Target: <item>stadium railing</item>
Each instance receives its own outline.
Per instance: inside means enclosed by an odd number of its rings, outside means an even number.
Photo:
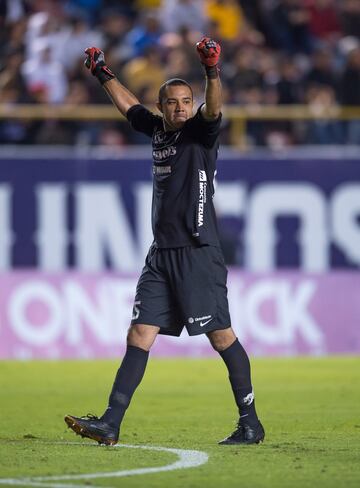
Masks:
[[[324,107],[316,105],[250,105],[246,106],[226,105],[223,110],[225,118],[230,121],[230,144],[235,147],[246,148],[247,123],[251,121],[276,122],[280,121],[295,122],[300,121],[323,120],[353,121],[360,120],[360,107],[342,106],[334,105],[330,107]],[[80,120],[84,121],[105,120],[122,120],[121,116],[114,106],[110,104],[81,106],[77,105],[19,104],[0,104],[0,120],[9,119],[38,120]]]

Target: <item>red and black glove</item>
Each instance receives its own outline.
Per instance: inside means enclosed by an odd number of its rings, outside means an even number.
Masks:
[[[196,47],[201,61],[205,68],[206,74],[209,78],[217,78],[219,70],[217,65],[219,61],[221,50],[221,46],[215,41],[205,36],[201,41],[197,43]]]
[[[107,81],[108,81],[116,77],[115,76],[105,63],[104,53],[98,48],[94,47],[90,47],[85,50],[85,54],[87,55],[86,59],[84,63],[87,68],[90,69],[91,73],[99,80],[102,85]]]

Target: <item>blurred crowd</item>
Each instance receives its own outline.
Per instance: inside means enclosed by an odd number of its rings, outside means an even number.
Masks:
[[[360,107],[360,0],[0,0],[0,105],[44,103],[83,105],[108,103],[106,96],[96,81],[83,66],[84,48],[97,45],[105,52],[106,60],[121,81],[145,104],[154,105],[159,87],[167,78],[182,77],[192,84],[197,103],[203,101],[204,75],[193,46],[205,33],[222,44],[221,74],[225,103],[249,107],[254,110],[264,105],[307,105],[317,114],[339,105]],[[122,145],[147,143],[148,139],[134,133],[123,121],[88,122],[47,120],[40,121],[0,119],[0,144],[87,144]],[[309,122],[269,121],[248,122],[247,133],[248,145],[267,146],[306,144],[360,144],[360,121],[318,120]],[[228,144],[230,131],[225,122],[222,138]]]

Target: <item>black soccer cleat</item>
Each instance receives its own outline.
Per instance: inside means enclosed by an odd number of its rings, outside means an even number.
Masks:
[[[265,437],[265,432],[263,426],[259,420],[258,424],[254,427],[248,424],[241,424],[239,419],[236,430],[226,438],[218,443],[221,445],[244,445],[257,444],[262,443]]]
[[[66,415],[64,419],[69,428],[70,428],[78,435],[89,438],[96,441],[100,444],[109,445],[115,445],[118,441],[119,431],[103,421],[96,416],[89,414],[80,418],[70,415]]]

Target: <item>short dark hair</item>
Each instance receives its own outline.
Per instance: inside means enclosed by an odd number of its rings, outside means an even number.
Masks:
[[[165,96],[165,92],[167,87],[170,86],[186,86],[190,89],[192,98],[193,96],[193,92],[191,87],[188,82],[182,79],[178,78],[173,78],[166,81],[166,82],[162,84],[159,90],[158,99],[158,100],[161,105],[163,99]]]

